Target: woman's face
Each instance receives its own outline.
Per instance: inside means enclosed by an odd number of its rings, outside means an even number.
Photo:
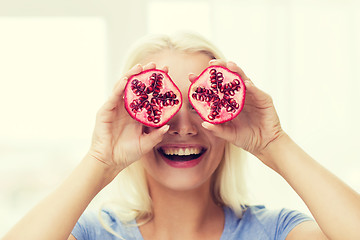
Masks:
[[[190,54],[167,50],[151,56],[142,62],[144,65],[150,62],[155,62],[158,69],[167,66],[169,70],[169,75],[181,91],[183,98],[183,104],[180,110],[168,123],[170,126],[169,130],[164,136],[162,142],[156,145],[152,151],[145,155],[142,161],[144,167],[146,171],[150,189],[158,185],[175,190],[191,190],[210,182],[210,178],[218,166],[223,157],[225,145],[225,141],[216,137],[200,125],[203,121],[197,113],[192,107],[187,98],[190,84],[189,77],[189,73],[199,74],[208,66],[210,59],[207,55],[200,53]],[[154,130],[150,128],[146,131]]]

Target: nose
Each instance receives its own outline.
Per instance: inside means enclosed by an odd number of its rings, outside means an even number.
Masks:
[[[191,113],[186,109],[183,106],[176,115],[169,121],[170,128],[168,132],[168,133],[172,135],[187,136],[194,136],[198,134],[198,131],[197,127],[191,117]]]

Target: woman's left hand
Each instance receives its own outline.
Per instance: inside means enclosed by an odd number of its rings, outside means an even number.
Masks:
[[[242,69],[232,62],[226,62],[219,60],[212,60],[209,65],[221,65],[240,75],[246,86],[246,94],[244,107],[241,113],[234,119],[223,124],[214,125],[207,122],[202,123],[203,127],[213,132],[213,134],[228,141],[237,146],[249,152],[258,157],[263,154],[264,151],[270,143],[274,141],[284,133],[281,127],[279,119],[274,107],[272,99],[269,95],[257,88],[245,74]]]

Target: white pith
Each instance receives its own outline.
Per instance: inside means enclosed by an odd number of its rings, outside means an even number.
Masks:
[[[190,148],[168,148],[162,149],[165,154],[168,155],[172,155],[187,156],[193,154],[199,154],[201,152],[202,148],[192,147]]]

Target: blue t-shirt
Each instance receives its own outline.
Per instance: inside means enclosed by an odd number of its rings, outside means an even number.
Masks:
[[[249,206],[244,213],[242,218],[239,219],[231,209],[224,206],[225,222],[224,229],[220,240],[236,240],[240,239],[253,240],[284,240],[290,231],[297,225],[302,222],[312,220],[310,217],[297,211],[284,209],[278,210],[269,210],[262,206]],[[81,217],[72,231],[73,236],[78,240],[117,240],[119,239],[104,229],[99,220],[97,214],[90,212],[86,212]],[[127,240],[144,240],[139,229],[136,225],[135,219],[132,223],[125,224],[119,221],[113,212],[106,210],[102,210],[101,214],[104,221],[109,226],[118,234]]]

